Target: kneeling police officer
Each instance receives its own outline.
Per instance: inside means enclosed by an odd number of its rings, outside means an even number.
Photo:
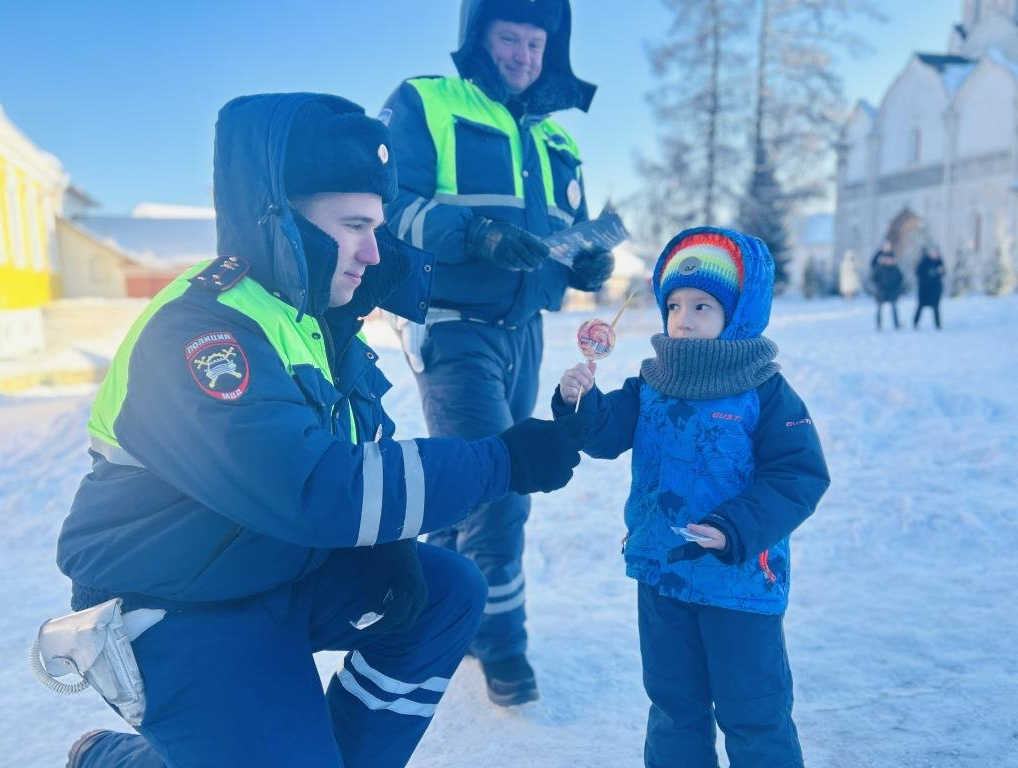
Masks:
[[[95,399],[89,424],[93,470],[83,479],[59,538],[57,564],[72,581],[72,608],[77,612],[119,598],[125,618],[140,608],[160,617],[131,643],[146,695],[137,735],[98,730],[85,735],[71,748],[70,766],[405,766],[481,620],[487,585],[475,566],[458,554],[417,542],[417,535],[448,528],[478,504],[515,492],[551,491],[569,481],[582,437],[578,423],[526,421],[497,436],[471,442],[456,438],[393,440],[394,426],[379,402],[388,385],[358,330],[376,305],[420,322],[427,307],[434,258],[385,234],[382,208],[397,192],[396,165],[386,127],[343,98],[309,94],[273,94],[234,99],[220,111],[214,152],[218,259],[187,272],[156,296],[130,331]],[[324,692],[312,653],[349,651]]]

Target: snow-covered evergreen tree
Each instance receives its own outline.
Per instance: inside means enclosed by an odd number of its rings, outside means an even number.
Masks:
[[[954,265],[950,273],[950,285],[949,294],[952,298],[964,295],[970,292],[972,287],[972,277],[970,265],[971,261],[971,255],[969,249],[965,247],[960,247],[956,253]]]
[[[1014,261],[1014,244],[1012,238],[1006,235],[1000,235],[994,250],[994,257],[990,264],[984,277],[984,289],[987,294],[995,296],[1001,296],[1013,292],[1018,282]]]
[[[756,160],[749,186],[739,205],[737,228],[764,241],[773,256],[775,265],[775,293],[781,293],[788,284],[790,277],[787,272],[787,266],[790,259],[787,224],[787,201],[775,176],[773,167],[768,157],[766,148],[761,141],[756,148]]]

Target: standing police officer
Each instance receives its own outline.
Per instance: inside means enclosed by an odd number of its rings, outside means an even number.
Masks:
[[[72,747],[69,766],[401,766],[408,762],[479,622],[486,586],[472,563],[446,550],[416,543],[416,535],[452,525],[473,506],[507,494],[561,487],[578,461],[578,430],[532,420],[495,438],[393,440],[394,427],[378,401],[389,385],[375,366],[375,355],[358,334],[364,316],[379,304],[421,319],[433,260],[385,235],[382,205],[396,194],[396,170],[387,129],[344,98],[306,94],[275,94],[239,98],[224,106],[217,123],[215,165],[218,260],[181,276],[155,298],[130,331],[95,399],[89,426],[93,467],[81,484],[59,538],[58,564],[73,582],[72,608],[79,611],[119,597],[126,618],[142,607],[163,617],[132,641],[147,699],[138,734],[91,731]],[[349,650],[324,693],[311,655],[318,650]]]
[[[400,162],[400,189],[395,201],[386,206],[388,225],[402,240],[435,253],[438,261],[426,337],[420,348],[407,348],[407,357],[415,370],[430,434],[477,439],[496,434],[531,415],[535,404],[543,344],[541,310],[559,310],[566,286],[597,292],[614,267],[608,251],[580,253],[571,269],[553,260],[541,238],[588,218],[578,147],[568,133],[547,115],[571,107],[588,110],[595,87],[574,77],[569,61],[570,11],[568,0],[463,0],[459,49],[452,56],[461,77],[422,77],[403,81],[383,109]],[[535,676],[527,660],[522,559],[529,498],[512,493],[500,501],[477,508],[458,526],[428,539],[467,555],[479,566],[490,587],[482,626],[470,650],[483,664],[490,699],[505,706],[537,699]]]

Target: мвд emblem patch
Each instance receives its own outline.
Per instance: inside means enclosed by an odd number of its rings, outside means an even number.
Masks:
[[[239,399],[246,391],[250,380],[248,360],[241,346],[232,333],[225,331],[206,333],[190,341],[185,347],[185,356],[191,375],[202,391],[213,398],[230,401]]]

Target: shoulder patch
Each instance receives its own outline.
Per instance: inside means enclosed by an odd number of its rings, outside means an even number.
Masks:
[[[210,263],[206,268],[190,279],[193,284],[202,286],[219,293],[227,291],[238,283],[248,272],[249,266],[246,261],[235,256],[221,256]]]
[[[191,375],[202,392],[216,399],[230,401],[239,399],[247,390],[250,380],[249,364],[244,350],[231,332],[227,331],[207,332],[191,340],[185,347],[185,359]]]

